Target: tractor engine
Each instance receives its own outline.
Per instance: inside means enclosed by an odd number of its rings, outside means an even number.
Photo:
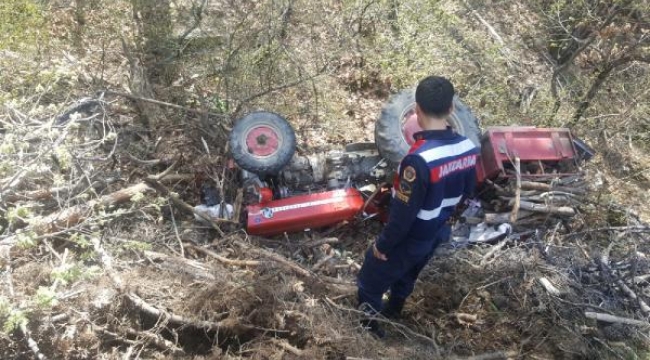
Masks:
[[[331,151],[327,153],[304,156],[295,155],[278,176],[279,185],[287,187],[293,191],[307,192],[325,188],[331,190],[349,187],[353,184],[359,186],[370,183],[377,184],[385,181],[389,172],[388,165],[377,152],[374,144],[359,143],[347,146],[345,151]]]

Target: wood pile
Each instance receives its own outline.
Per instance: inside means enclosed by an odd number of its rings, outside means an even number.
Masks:
[[[520,167],[519,160],[515,159],[514,170],[509,171],[507,175],[494,181],[486,180],[486,185],[481,193],[482,207],[485,211],[484,218],[479,220],[491,225],[510,223],[523,229],[536,227],[554,220],[565,220],[569,219],[577,214],[579,206],[584,203],[584,199],[588,191],[588,187],[582,176],[576,173],[539,175],[519,172]]]

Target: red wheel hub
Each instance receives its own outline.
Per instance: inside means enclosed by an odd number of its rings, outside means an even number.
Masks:
[[[245,138],[246,145],[249,153],[261,157],[269,156],[275,153],[280,148],[281,139],[277,132],[273,127],[266,125],[259,125],[249,130]]]
[[[404,113],[402,117],[402,134],[405,140],[409,145],[413,145],[415,141],[414,134],[422,130],[418,123],[417,119],[417,115],[414,108],[412,108]]]

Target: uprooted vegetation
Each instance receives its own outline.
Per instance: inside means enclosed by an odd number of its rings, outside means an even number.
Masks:
[[[419,1],[385,1],[175,2],[170,15],[176,36],[165,71],[148,71],[145,15],[132,21],[135,2],[53,1],[46,7],[40,2],[11,0],[28,6],[13,20],[31,28],[24,42],[0,41],[0,273],[0,358],[235,358],[420,359],[480,356],[484,358],[642,358],[648,354],[649,274],[647,191],[647,105],[643,101],[649,80],[643,56],[647,50],[647,30],[625,36],[626,24],[647,13],[625,12],[617,23],[598,7],[574,38],[590,45],[561,65],[549,60],[545,31],[558,15],[573,19],[592,4],[587,0],[570,12],[559,5],[535,7],[496,1],[489,9],[477,4]],[[237,201],[238,176],[229,164],[226,135],[234,119],[260,107],[285,115],[296,128],[301,155],[356,141],[373,141],[373,122],[387,96],[430,73],[445,74],[454,80],[463,99],[486,125],[569,125],[597,150],[596,158],[584,167],[584,177],[591,189],[574,203],[577,213],[573,218],[536,217],[534,224],[516,226],[514,235],[493,245],[444,246],[422,275],[400,321],[384,323],[390,337],[381,343],[359,330],[354,281],[364,251],[381,229],[378,223],[366,222],[266,239],[247,235],[238,222],[198,223],[187,207],[200,203],[201,184],[212,183],[229,203]],[[611,70],[606,84],[577,121],[575,116],[594,82],[587,74],[631,47],[638,59]],[[554,26],[555,51],[566,54],[575,45]]]

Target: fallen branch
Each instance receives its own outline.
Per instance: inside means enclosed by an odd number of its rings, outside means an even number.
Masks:
[[[206,267],[206,264],[196,261],[177,256],[173,256],[162,253],[150,251],[144,251],[144,255],[151,260],[158,260],[163,261],[164,266],[174,273],[185,273],[195,278],[210,281],[214,281],[215,277],[209,267]]]
[[[170,313],[164,310],[159,309],[148,303],[134,293],[129,291],[125,296],[134,306],[143,312],[159,319],[164,319],[170,323],[181,326],[190,326],[198,329],[202,329],[208,331],[227,331],[236,335],[240,335],[254,331],[285,332],[289,332],[287,331],[270,329],[263,329],[248,325],[234,323],[226,320],[218,322],[188,319],[184,317]]]
[[[585,317],[599,321],[611,323],[617,323],[638,326],[646,327],[650,327],[650,323],[644,321],[628,318],[620,317],[603,313],[599,313],[586,311],[585,313]]]
[[[71,207],[60,212],[46,216],[32,219],[24,232],[33,232],[39,235],[47,234],[55,232],[61,229],[66,229],[85,221],[92,213],[95,207],[109,207],[121,204],[130,201],[133,196],[147,192],[151,189],[144,183],[140,183],[132,186],[101,197],[101,198]],[[16,243],[17,239],[17,235],[12,235],[1,241],[0,245],[12,245]]]
[[[185,354],[184,350],[176,346],[175,344],[159,335],[148,331],[139,331],[129,328],[125,330],[128,335],[143,339],[143,340],[152,344],[156,347],[162,350],[167,351],[174,355],[180,356]],[[97,329],[109,333],[103,328]]]
[[[540,283],[548,293],[554,296],[560,296],[562,292],[553,285],[547,278],[543,277],[542,277],[538,279]]]
[[[258,266],[262,263],[260,261],[250,260],[235,260],[226,258],[212,251],[199,246],[191,245],[185,245],[186,249],[191,249],[200,252],[213,258],[225,265],[238,266],[244,267],[249,266]]]

